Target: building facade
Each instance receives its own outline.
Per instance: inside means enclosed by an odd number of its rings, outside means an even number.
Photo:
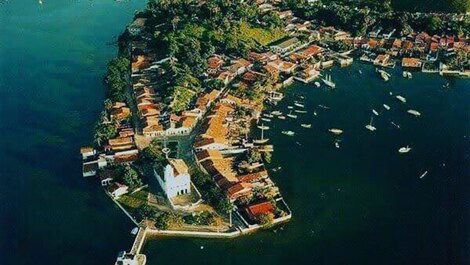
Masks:
[[[168,199],[172,198],[179,195],[190,194],[191,190],[191,181],[189,171],[187,166],[182,159],[168,159],[168,164],[163,168],[163,172],[158,172],[158,170],[154,169],[154,173],[159,183],[166,195]]]

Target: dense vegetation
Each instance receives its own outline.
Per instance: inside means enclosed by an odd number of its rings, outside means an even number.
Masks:
[[[128,86],[128,77],[130,73],[129,71],[130,67],[130,61],[125,57],[120,56],[112,59],[108,64],[108,68],[106,76],[106,81],[108,85],[108,98],[114,101],[126,102],[127,99],[126,94],[126,90]]]

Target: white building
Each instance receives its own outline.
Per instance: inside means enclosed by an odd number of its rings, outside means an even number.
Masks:
[[[178,195],[187,194],[191,193],[191,182],[188,167],[182,159],[168,159],[168,164],[163,168],[163,172],[159,174],[155,168],[154,173],[159,183],[166,195],[168,199],[170,199]],[[163,175],[163,178],[160,176]]]
[[[117,199],[121,196],[127,193],[128,193],[128,186],[119,183],[115,183],[109,186],[108,186],[107,190],[111,196],[115,199]]]

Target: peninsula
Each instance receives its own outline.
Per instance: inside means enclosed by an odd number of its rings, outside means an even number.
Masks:
[[[97,176],[106,193],[136,225],[136,240],[130,252],[120,253],[117,264],[146,264],[145,256],[140,251],[147,236],[182,236],[220,238],[231,238],[287,222],[292,218],[292,213],[270,174],[280,168],[269,168],[274,145],[264,136],[272,119],[296,118],[296,114],[280,112],[274,108],[282,98],[284,90],[295,80],[306,83],[320,78],[327,89],[335,89],[334,77],[322,75],[321,71],[335,65],[348,67],[357,57],[362,62],[374,64],[383,79],[388,80],[387,68],[402,67],[407,78],[415,71],[470,77],[469,47],[467,41],[470,22],[468,15],[453,13],[412,13],[405,11],[394,11],[387,1],[383,4],[365,5],[360,1],[349,1],[347,5],[336,3],[325,5],[320,1],[195,1],[162,1],[150,0],[145,11],[137,12],[133,21],[119,38],[119,54],[109,64],[105,80],[108,89],[103,111],[95,129],[94,146],[81,148],[84,177]],[[298,101],[296,112],[303,113],[303,103]]]

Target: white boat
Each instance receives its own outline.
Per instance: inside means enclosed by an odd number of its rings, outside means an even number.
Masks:
[[[293,104],[298,107],[303,108],[305,107],[303,104],[296,102]]]
[[[388,104],[383,104],[383,106],[386,110],[390,110],[391,109],[390,106],[386,105]]]
[[[382,70],[378,70],[378,71],[380,75],[384,81],[388,81],[390,77],[390,73],[389,75],[386,71]]]
[[[376,126],[375,128],[372,124],[373,120],[373,116],[371,116],[371,122],[364,127],[370,131],[376,131]]]
[[[258,140],[254,140],[253,142],[257,144],[263,144],[269,141],[269,139],[265,139],[264,136],[264,129],[261,129],[261,138]]]
[[[288,109],[293,109],[295,107],[291,106],[287,106]]]
[[[314,83],[317,88],[321,86],[322,85],[318,82],[316,82]]]
[[[295,110],[296,113],[299,113],[304,114],[308,112],[304,110],[303,110]]]
[[[39,0],[39,4],[43,5],[41,4],[43,4],[43,0]]]
[[[269,130],[269,127],[268,126],[260,125],[262,126],[257,126],[259,129],[264,130]]]
[[[261,118],[261,120],[267,122],[271,122],[271,119],[267,118]]]
[[[379,114],[374,108],[372,111],[374,115],[379,116]]]
[[[442,86],[443,89],[447,89],[450,88],[450,83],[447,83]]]
[[[290,131],[282,131],[282,133],[289,136],[293,136],[295,133],[296,132]]]
[[[340,147],[339,142],[337,141],[335,141],[335,147],[339,149]]]
[[[310,124],[301,124],[301,127],[306,128],[311,128],[312,125]]]
[[[343,130],[334,128],[330,129],[329,128],[329,132],[330,132],[334,134],[339,135],[343,133]]]
[[[282,112],[278,111],[272,111],[271,114],[275,116],[283,115],[282,114]]]
[[[401,153],[407,153],[412,149],[408,146],[404,147],[399,148],[398,152]]]
[[[331,88],[335,88],[335,86],[336,86],[334,82],[332,82],[331,75],[325,75],[325,78],[322,78],[322,82],[323,81],[325,85],[329,86]]]
[[[403,71],[403,77],[406,78],[412,78],[412,76],[411,72],[407,71]]]
[[[136,235],[138,232],[139,228],[138,227],[134,227],[131,231],[132,236],[133,235]]]
[[[406,103],[406,99],[402,96],[400,95],[398,95],[395,97],[403,103]]]
[[[264,117],[269,118],[273,118],[273,115],[271,114],[263,114]]]
[[[317,116],[317,114],[315,110],[313,114],[315,115],[313,116]]]
[[[329,109],[331,108],[323,105],[318,105],[318,107],[325,109]]]
[[[286,115],[289,117],[295,119],[297,118],[297,115],[293,114],[290,112]]]
[[[413,115],[417,117],[421,116],[421,113],[415,110],[411,109],[407,111],[408,113]]]
[[[396,128],[400,129],[400,125],[397,124],[392,121],[391,120],[391,124],[395,126]]]
[[[420,175],[420,179],[425,177],[428,173],[428,171],[426,171]]]
[[[391,92],[389,92],[389,95],[393,95],[393,93]]]
[[[281,115],[280,116],[279,114],[278,119],[283,120],[287,119],[286,118],[285,116]]]
[[[357,73],[362,74],[362,71],[360,70],[357,71],[359,72]]]

